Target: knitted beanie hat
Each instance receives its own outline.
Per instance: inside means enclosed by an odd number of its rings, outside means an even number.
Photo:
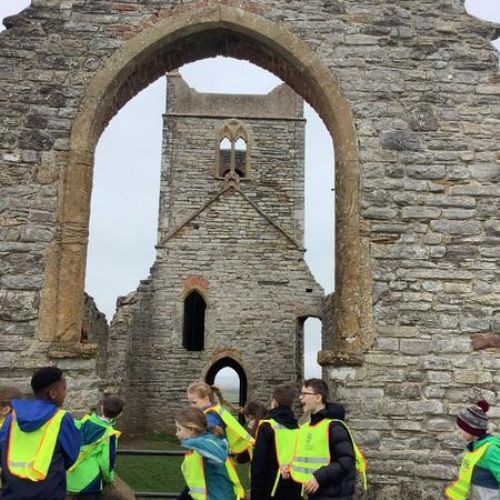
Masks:
[[[473,406],[463,409],[458,416],[456,422],[461,429],[470,434],[477,437],[481,437],[485,435],[487,431],[488,421],[488,416],[485,414],[488,412],[489,406],[488,402],[484,400],[481,400]]]

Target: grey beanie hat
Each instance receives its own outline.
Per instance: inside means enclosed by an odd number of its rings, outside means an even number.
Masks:
[[[481,437],[485,435],[487,431],[488,421],[488,417],[486,414],[489,408],[489,404],[485,400],[481,400],[476,405],[463,409],[458,416],[456,422],[461,429],[470,434],[477,437]]]

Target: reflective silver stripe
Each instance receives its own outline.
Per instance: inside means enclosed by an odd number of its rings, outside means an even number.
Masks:
[[[320,457],[296,457],[295,456],[294,461],[306,463],[324,464],[328,464],[329,463],[329,459],[328,458]]]
[[[33,463],[33,461],[27,462],[16,462],[12,461],[8,463],[10,464],[9,465],[13,467],[32,467]]]
[[[287,427],[281,424],[275,424],[277,425],[273,426],[273,429],[280,430],[288,429]]]
[[[197,488],[193,487],[190,487],[189,489],[191,493],[198,494],[196,493],[203,494],[205,493],[205,488],[200,488],[202,487]]]
[[[311,474],[317,470],[317,468],[313,468],[301,467],[294,465],[293,464],[291,470],[300,473]]]

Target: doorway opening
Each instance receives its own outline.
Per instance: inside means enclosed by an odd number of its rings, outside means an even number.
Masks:
[[[217,386],[221,391],[225,399],[229,404],[230,409],[243,408],[247,400],[248,383],[246,374],[241,364],[232,358],[226,357],[217,361],[211,366],[206,375],[205,380],[208,384]]]

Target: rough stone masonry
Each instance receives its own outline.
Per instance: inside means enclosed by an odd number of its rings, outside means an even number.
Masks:
[[[473,351],[471,336],[500,334],[498,261],[499,257],[499,188],[500,84],[497,54],[491,44],[500,28],[467,15],[462,0],[308,0],[227,1],[121,0],[33,0],[30,8],[4,22],[7,28],[0,38],[0,378],[26,387],[32,368],[54,361],[69,371],[72,409],[82,408],[94,398],[101,380],[96,373],[96,345],[82,341],[83,289],[94,149],[101,132],[119,108],[150,82],[185,63],[218,54],[249,60],[275,73],[315,108],[331,132],[336,154],[336,291],[325,304],[323,346],[319,358],[337,399],[347,406],[350,424],[368,457],[373,498],[440,498],[442,485],[454,476],[460,447],[452,429],[457,410],[484,395],[492,404],[491,421],[498,422],[499,354],[493,347]]]

